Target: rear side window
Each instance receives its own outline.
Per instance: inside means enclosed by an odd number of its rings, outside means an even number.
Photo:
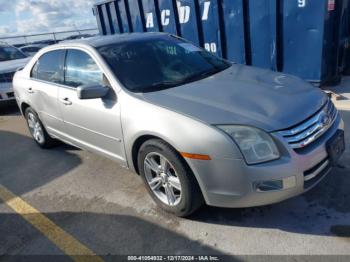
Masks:
[[[93,59],[89,55],[84,52],[79,50],[74,50],[72,49],[67,51],[66,62],[65,81],[65,85],[73,87],[77,87],[83,85],[103,85],[104,81],[103,80],[103,74]]]
[[[33,68],[31,73],[31,77],[37,79],[50,82],[57,83],[63,83],[63,71],[64,59],[65,51],[63,50],[57,50],[46,53],[40,57]]]

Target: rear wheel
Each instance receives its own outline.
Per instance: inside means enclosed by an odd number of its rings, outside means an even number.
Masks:
[[[140,148],[138,156],[138,167],[142,178],[148,191],[156,203],[165,210],[178,216],[187,216],[197,210],[203,204],[203,198],[196,180],[191,171],[187,165],[175,149],[160,139],[152,139],[145,142]]]
[[[32,108],[28,107],[25,111],[25,116],[29,130],[33,138],[38,145],[43,148],[49,148],[55,145],[57,141],[50,137],[40,120],[37,114]]]

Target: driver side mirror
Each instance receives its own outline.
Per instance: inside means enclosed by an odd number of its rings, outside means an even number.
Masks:
[[[79,99],[89,99],[102,98],[108,94],[109,88],[101,85],[95,84],[97,85],[86,85],[78,86],[77,89],[77,94]]]

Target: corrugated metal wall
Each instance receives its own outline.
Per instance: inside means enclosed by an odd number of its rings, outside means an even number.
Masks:
[[[350,63],[347,58],[350,54],[348,46],[350,34],[350,15],[349,0],[111,0],[96,4],[93,9],[96,16],[99,29],[102,35],[132,32],[147,32],[158,31],[167,32],[181,36],[217,55],[236,62],[270,69],[296,75],[314,83],[337,82],[340,78],[340,72],[350,70]]]

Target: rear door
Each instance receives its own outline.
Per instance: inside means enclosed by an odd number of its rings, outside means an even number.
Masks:
[[[50,51],[42,55],[38,60],[32,69],[31,74],[31,79],[27,91],[29,95],[31,105],[36,111],[49,133],[56,133],[62,131],[63,127],[63,120],[59,109],[58,100],[58,88],[63,82],[63,74],[65,51],[63,50],[53,50],[55,51]]]
[[[122,134],[120,116],[120,108],[117,97],[109,82],[96,62],[89,54],[84,51],[77,49],[68,49],[66,55],[64,87],[59,89],[59,102],[64,121],[67,138],[73,143],[81,147],[104,154],[106,156],[118,161],[123,165],[126,164]],[[108,94],[105,98],[87,99],[82,100],[78,98],[76,88],[81,85],[102,85],[111,88]]]

